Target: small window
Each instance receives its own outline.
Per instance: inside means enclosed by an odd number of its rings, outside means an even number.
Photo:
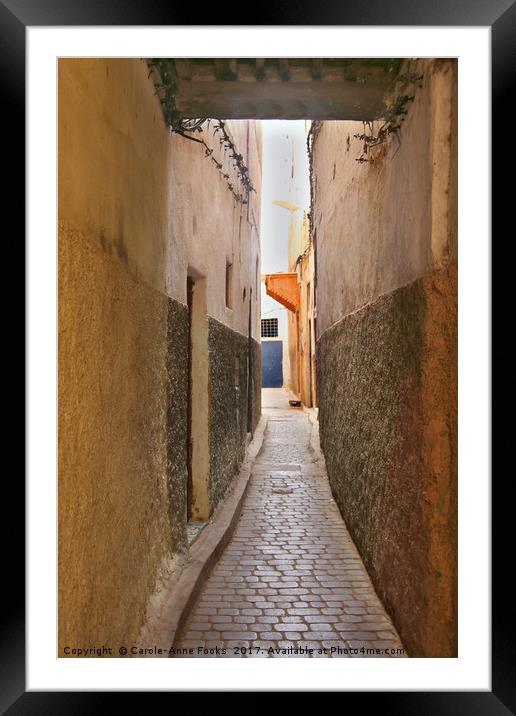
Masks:
[[[269,319],[261,319],[261,337],[278,337],[278,318],[273,318]]]
[[[232,309],[232,285],[233,271],[233,267],[231,263],[226,263],[226,274],[225,293],[226,307]]]

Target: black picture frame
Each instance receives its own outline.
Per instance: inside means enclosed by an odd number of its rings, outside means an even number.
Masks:
[[[360,3],[321,3],[314,0],[286,0],[259,8],[259,25],[438,26],[490,26],[492,33],[492,113],[493,141],[492,152],[493,188],[492,199],[493,233],[497,228],[500,236],[502,223],[512,228],[512,182],[504,180],[504,171],[507,167],[507,149],[498,145],[502,133],[510,129],[511,80],[516,66],[516,4],[511,0],[435,0],[431,3],[406,0],[365,0]],[[3,0],[0,4],[0,54],[4,137],[13,152],[5,198],[9,213],[25,217],[25,27],[30,26],[145,25],[192,25],[190,7],[180,9],[165,0]],[[512,505],[506,493],[510,480],[510,468],[493,487],[492,691],[414,692],[346,692],[346,707],[350,707],[350,698],[363,700],[367,693],[366,707],[384,713],[409,714],[516,714],[516,640],[512,594],[507,576],[511,560],[506,546],[512,544]],[[19,714],[83,714],[110,710],[119,692],[25,692],[24,535],[24,484],[14,469],[5,489],[4,502],[15,519],[4,539],[4,596],[6,603],[2,611],[2,633],[0,649],[0,704],[2,712],[15,716]],[[503,266],[492,294],[492,328],[495,335],[503,320],[502,313],[511,284],[508,264],[504,248]],[[492,389],[495,400],[503,394],[506,400],[509,392],[503,376],[511,375],[514,354],[501,343],[491,356],[499,363],[498,380],[493,379]],[[225,3],[206,7],[202,13],[206,25],[229,25],[229,18],[242,18],[242,6]],[[506,422],[493,438],[492,449],[509,445],[510,424]],[[149,693],[130,693],[132,708],[149,709]],[[18,221],[16,235],[22,225]],[[511,231],[505,237],[510,242]]]

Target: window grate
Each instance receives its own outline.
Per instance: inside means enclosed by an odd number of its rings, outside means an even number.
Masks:
[[[261,337],[278,337],[278,318],[272,318],[270,319],[261,319]]]

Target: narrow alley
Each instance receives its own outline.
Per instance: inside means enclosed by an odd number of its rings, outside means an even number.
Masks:
[[[458,655],[457,224],[457,60],[453,58],[221,58],[217,57],[63,58],[58,62],[58,652],[61,659],[82,655],[82,645],[105,645],[111,655],[132,644],[128,657],[282,656],[452,658]]]
[[[265,657],[269,656],[336,657],[405,657],[402,644],[374,589],[332,497],[322,455],[317,448],[317,422],[312,423],[307,412],[289,405],[286,389],[263,389],[262,408],[267,420],[263,445],[253,465],[251,481],[235,533],[206,582],[175,648],[175,655],[182,657]]]

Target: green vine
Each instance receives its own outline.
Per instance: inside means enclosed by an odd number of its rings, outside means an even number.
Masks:
[[[382,117],[383,121],[376,134],[373,127],[373,122],[363,122],[363,133],[352,135],[363,142],[361,155],[355,161],[362,163],[374,162],[374,158],[370,154],[370,150],[386,142],[391,135],[395,136],[399,143],[393,158],[401,146],[401,128],[408,112],[407,105],[414,100],[416,94],[399,94],[386,111]],[[397,85],[401,88],[411,87],[415,91],[415,85],[422,88],[423,75],[408,71],[397,78]]]
[[[314,119],[311,123],[307,136],[307,150],[309,162],[309,177],[310,199],[310,210],[308,214],[309,226],[309,242],[312,243],[313,229],[313,218],[312,214],[314,203],[314,186],[313,163],[313,148],[315,140],[322,126],[322,122]]]
[[[165,120],[171,131],[191,141],[201,144],[204,148],[206,158],[210,158],[216,166],[226,183],[236,202],[243,204],[249,204],[249,194],[256,191],[252,185],[249,175],[249,171],[244,162],[243,157],[237,150],[227,131],[225,121],[209,118],[185,119],[177,108],[175,99],[177,92],[177,86],[173,74],[170,70],[169,61],[161,59],[152,59],[147,62],[150,69],[149,77],[154,71],[160,79],[153,84],[164,108]],[[230,180],[230,175],[223,170],[223,163],[218,161],[213,155],[214,148],[210,148],[204,139],[197,138],[186,133],[203,133],[203,125],[210,127],[211,122],[215,123],[214,136],[220,133],[219,144],[235,169],[241,185],[241,192]]]

